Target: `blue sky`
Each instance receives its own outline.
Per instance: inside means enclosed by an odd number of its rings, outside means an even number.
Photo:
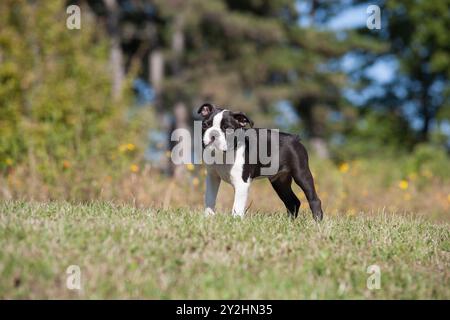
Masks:
[[[370,3],[366,3],[350,7],[329,20],[324,27],[334,31],[344,31],[349,29],[358,28],[366,25],[366,21],[369,16],[367,9]],[[399,71],[398,61],[393,57],[380,59],[366,70],[366,75],[380,85],[390,82]],[[357,93],[349,89],[344,90],[343,94],[350,100],[357,104],[362,103],[367,97],[377,93],[381,88],[377,86],[372,86],[361,92]],[[341,62],[341,67],[346,73],[359,67],[359,60],[354,56],[350,54],[344,56]],[[297,7],[300,12],[308,12],[310,9],[310,1],[305,0],[303,1],[298,1]],[[446,121],[441,123],[440,131],[450,137],[450,122]],[[412,115],[411,119],[411,125],[417,129],[421,126],[421,120]],[[311,24],[307,15],[299,20],[299,24],[306,27]]]
[[[370,4],[362,4],[350,7],[337,15],[328,21],[324,28],[336,31],[344,31],[348,29],[358,28],[365,25],[368,17],[367,9]],[[366,75],[381,84],[384,83],[389,82],[397,71],[397,64],[392,60],[380,60],[372,66],[368,68]],[[358,61],[353,55],[347,55],[341,61],[343,70],[346,72],[358,67]],[[299,12],[306,13],[310,11],[310,1],[297,1],[297,8]],[[299,24],[304,27],[310,26],[311,22],[308,14],[302,14],[299,20]]]
[[[330,20],[326,27],[333,30],[340,31],[344,31],[342,30],[357,28],[365,25],[368,17],[367,8],[369,4],[362,4],[349,8]],[[394,75],[398,70],[398,64],[392,59],[381,59],[367,69],[366,75],[375,80],[381,84],[386,83],[393,79]],[[353,56],[346,56],[342,61],[342,66],[345,71],[350,71],[352,68],[357,67],[357,62]]]
[[[340,30],[349,29],[362,26],[366,24],[367,16],[366,9],[367,11],[367,4],[360,5],[356,6],[344,11],[334,18],[330,20],[327,26],[331,29],[336,30]]]

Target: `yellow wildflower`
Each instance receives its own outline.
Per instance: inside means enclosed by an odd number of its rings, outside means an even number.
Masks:
[[[413,172],[414,173],[410,173],[408,176],[408,178],[412,181],[416,180],[417,178],[417,173]]]
[[[128,143],[120,145],[118,149],[119,149],[119,152],[123,153],[128,151],[132,151],[136,149],[136,146],[134,144],[130,143]]]
[[[186,169],[189,171],[194,171],[195,167],[192,163],[188,163],[187,165],[186,163]]]
[[[139,170],[139,166],[135,164],[132,164],[130,167],[130,171],[134,173],[138,172]]]
[[[67,160],[64,160],[63,163],[63,168],[66,169],[67,169],[71,167],[71,163]]]
[[[13,160],[11,158],[7,158],[5,161],[6,165],[11,166],[13,164]]]
[[[406,180],[401,180],[398,185],[400,189],[404,190],[408,189],[409,185],[408,181]]]
[[[344,162],[345,163],[340,164],[339,167],[339,171],[342,173],[346,173],[349,169],[349,164]]]
[[[192,181],[193,186],[198,186],[200,182],[198,178],[196,177],[194,177]]]
[[[432,170],[426,169],[422,171],[422,175],[427,178],[431,178],[433,177],[433,173],[430,171]]]

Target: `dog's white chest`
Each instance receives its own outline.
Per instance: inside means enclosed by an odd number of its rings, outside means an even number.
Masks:
[[[209,171],[211,170],[217,174],[222,180],[226,182],[234,185],[242,181],[242,176],[244,161],[244,155],[245,147],[240,145],[235,151],[234,163],[230,164],[212,164],[207,166]]]

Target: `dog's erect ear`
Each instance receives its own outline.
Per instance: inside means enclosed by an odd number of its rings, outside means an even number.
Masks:
[[[234,119],[236,119],[241,127],[245,127],[248,123],[253,129],[254,122],[250,119],[242,112],[237,112],[233,114]]]
[[[205,103],[198,109],[197,113],[202,115],[202,117],[206,117],[210,115],[214,110],[216,108],[213,104],[209,103]]]

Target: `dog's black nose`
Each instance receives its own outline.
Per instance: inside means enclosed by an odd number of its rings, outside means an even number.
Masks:
[[[214,142],[216,137],[215,136],[213,133],[209,135],[210,141],[204,146],[208,146],[210,145]]]
[[[211,141],[213,141],[217,138],[219,137],[220,133],[218,130],[214,129],[213,129],[210,134]]]

